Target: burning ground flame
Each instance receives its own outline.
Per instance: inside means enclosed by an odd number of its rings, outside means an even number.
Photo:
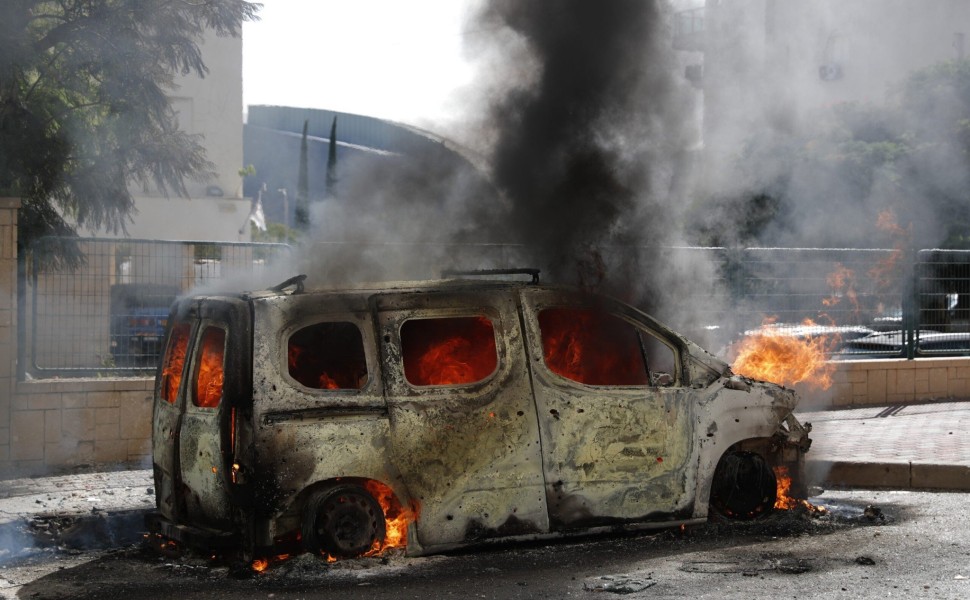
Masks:
[[[790,496],[790,491],[792,484],[792,480],[787,467],[783,466],[777,466],[773,468],[776,479],[776,500],[773,508],[777,510],[794,510],[798,508],[804,508],[809,514],[818,515],[823,515],[828,513],[827,509],[823,507],[813,505],[804,499],[800,499]]]
[[[810,386],[825,389],[831,387],[835,365],[827,360],[827,353],[840,339],[838,335],[797,336],[766,322],[755,332],[746,336],[739,344],[736,358],[732,366],[733,372],[752,378],[787,385],[806,383]],[[818,325],[807,318],[802,325],[810,330]]]

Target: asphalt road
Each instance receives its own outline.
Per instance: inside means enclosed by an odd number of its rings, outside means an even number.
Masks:
[[[828,516],[812,517],[802,513],[782,514],[754,524],[711,524],[702,527],[634,535],[618,535],[487,548],[440,556],[409,558],[398,555],[328,564],[306,555],[275,563],[261,574],[199,556],[164,557],[134,545],[96,550],[67,550],[63,544],[29,552],[0,565],[0,592],[4,597],[30,599],[93,598],[133,600],[187,598],[251,599],[466,598],[511,599],[620,598],[800,598],[970,598],[970,524],[968,496],[960,493],[828,491],[812,501],[832,510]]]

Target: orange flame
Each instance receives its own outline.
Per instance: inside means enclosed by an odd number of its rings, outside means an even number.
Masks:
[[[855,289],[855,272],[851,269],[845,266],[840,263],[836,263],[835,270],[826,277],[826,281],[829,287],[832,292],[831,296],[822,300],[823,305],[827,307],[838,305],[841,301],[843,297],[849,301],[856,312],[860,311],[858,295]]]
[[[251,564],[251,569],[255,572],[260,573],[264,572],[273,564],[288,560],[292,556],[289,554],[280,554],[270,558],[255,558]]]
[[[875,281],[878,289],[884,291],[896,289],[899,281],[904,275],[902,260],[904,256],[904,251],[910,242],[912,226],[905,228],[899,227],[895,213],[891,209],[880,212],[877,218],[877,228],[890,234],[893,239],[893,252],[870,269],[867,274]]]
[[[385,515],[385,538],[383,544],[377,542],[367,554],[369,556],[376,555],[393,548],[405,548],[407,544],[408,525],[416,519],[416,510],[409,507],[402,506],[388,486],[378,481],[370,480],[365,484],[365,489],[378,501]]]
[[[170,403],[175,403],[181,380],[190,331],[190,325],[186,323],[178,323],[173,328],[163,364],[161,392],[164,400]]]
[[[205,331],[202,341],[202,348],[196,385],[196,391],[195,402],[197,406],[207,408],[217,408],[223,394],[224,372],[223,364],[225,340],[225,331],[216,327],[211,327]]]
[[[823,507],[813,505],[806,500],[792,497],[790,493],[792,482],[788,467],[784,466],[777,466],[773,468],[776,479],[776,500],[773,508],[777,510],[794,510],[798,508],[803,508],[812,514],[822,515],[828,513],[827,509]]]
[[[771,327],[771,323],[766,321],[756,332],[745,337],[740,343],[732,369],[738,374],[757,379],[774,382],[783,385],[791,385],[804,382],[813,387],[824,389],[831,387],[835,365],[826,359],[826,352],[839,340],[837,335],[810,337],[801,338],[786,334],[783,330]],[[802,324],[807,327],[817,326],[813,321],[806,319]]]
[[[460,317],[456,318],[426,319],[408,321],[402,329],[405,374],[409,382],[416,385],[449,385],[471,383],[485,379],[494,371],[497,365],[497,354],[493,326],[486,317]]]

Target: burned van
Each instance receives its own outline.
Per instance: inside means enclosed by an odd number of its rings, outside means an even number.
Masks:
[[[373,554],[394,546],[405,546],[409,555],[427,554],[498,539],[531,539],[611,528],[663,527],[703,522],[712,511],[729,518],[755,518],[774,509],[777,477],[792,477],[797,494],[809,432],[792,415],[798,399],[790,389],[733,375],[728,365],[642,312],[616,300],[537,282],[485,281],[464,278],[341,289],[308,289],[301,276],[265,291],[181,298],[174,306],[154,390],[153,456],[157,511],[150,520],[156,531],[175,540],[236,547],[249,557],[296,547],[335,558]]]

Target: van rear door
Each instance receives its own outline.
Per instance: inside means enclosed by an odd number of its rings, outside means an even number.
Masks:
[[[248,302],[233,298],[208,298],[181,303],[174,320],[156,387],[153,432],[153,449],[159,510],[170,523],[209,529],[231,529],[234,501],[240,498],[233,480],[233,466],[238,457],[237,433],[242,424],[241,414],[251,408],[250,320]]]

